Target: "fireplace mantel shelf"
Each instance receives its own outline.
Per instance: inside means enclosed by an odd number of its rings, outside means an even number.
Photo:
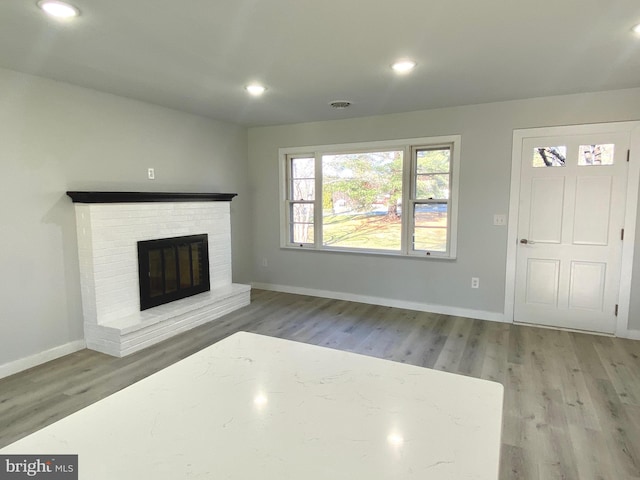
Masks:
[[[131,203],[154,202],[209,202],[230,201],[238,194],[234,193],[201,193],[179,192],[116,192],[94,191],[66,191],[67,195],[71,198],[74,203]]]

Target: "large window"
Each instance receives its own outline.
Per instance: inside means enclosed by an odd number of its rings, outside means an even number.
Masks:
[[[398,150],[385,151],[325,154],[321,155],[322,177],[322,246],[378,250],[401,250],[402,225],[401,218],[403,163],[403,150]]]
[[[459,156],[460,136],[452,136],[375,143],[280,149],[283,172],[282,246],[286,247],[378,253],[446,257],[455,257],[455,229],[457,205],[457,160]]]

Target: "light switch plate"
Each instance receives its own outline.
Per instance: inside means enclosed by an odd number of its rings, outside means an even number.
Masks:
[[[494,214],[493,221],[493,225],[498,226],[505,226],[507,222],[505,214]]]

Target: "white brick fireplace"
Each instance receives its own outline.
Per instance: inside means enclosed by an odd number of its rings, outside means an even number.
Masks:
[[[231,246],[230,201],[234,194],[185,194],[122,192],[67,192],[75,203],[85,336],[88,348],[119,357],[130,354],[201,324],[208,322],[248,304],[250,300],[250,286],[231,283]],[[137,241],[190,235],[208,234],[210,291],[145,310],[140,312]]]

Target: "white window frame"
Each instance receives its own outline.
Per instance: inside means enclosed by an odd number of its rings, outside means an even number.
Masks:
[[[295,244],[289,241],[291,237],[291,230],[293,223],[291,217],[291,212],[293,204],[309,204],[313,205],[314,211],[314,217],[313,221],[314,229],[314,239],[315,237],[315,230],[318,219],[317,212],[318,178],[317,159],[313,153],[292,153],[284,155],[284,164],[285,172],[284,178],[285,192],[285,214],[284,212],[285,230],[284,235],[287,237],[288,246],[307,247],[314,245],[309,243],[303,244]],[[314,174],[315,183],[314,190],[314,200],[305,200],[290,198],[291,194],[292,179],[291,164],[291,160],[300,158],[314,158],[315,173]]]
[[[461,135],[449,135],[445,136],[427,137],[370,142],[279,148],[280,213],[280,248],[332,252],[344,252],[379,255],[406,256],[418,258],[455,259],[457,252],[457,232],[460,154],[461,150]],[[403,174],[401,250],[387,250],[323,246],[322,241],[322,156],[326,154],[357,153],[381,150],[403,150]],[[411,237],[414,225],[413,205],[421,202],[414,197],[415,187],[415,149],[438,147],[451,147],[450,168],[450,188],[448,204],[447,248],[445,252],[436,252],[414,251]],[[314,243],[298,244],[290,242],[289,228],[290,222],[290,204],[295,200],[289,199],[290,177],[288,158],[299,157],[315,158]]]

